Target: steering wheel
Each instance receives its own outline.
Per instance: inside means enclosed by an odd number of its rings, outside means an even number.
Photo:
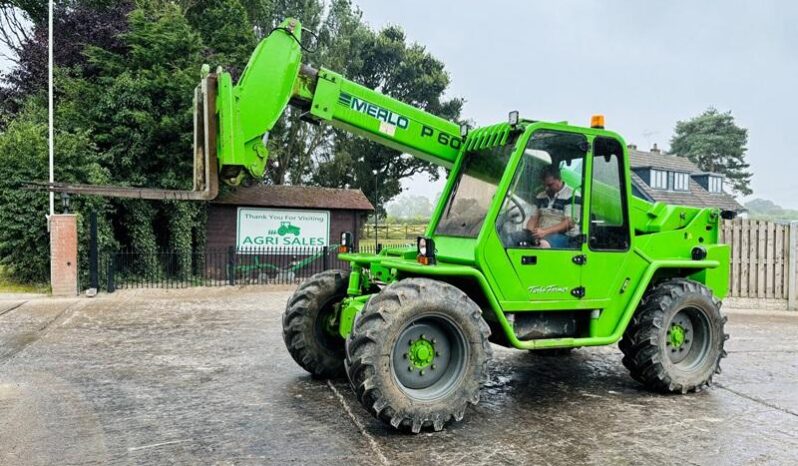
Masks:
[[[518,225],[524,223],[526,219],[526,213],[523,207],[518,200],[514,194],[510,194],[509,198],[513,204],[507,211],[505,214],[510,223]],[[516,221],[515,219],[516,217],[513,213],[514,210],[518,210],[520,220]]]

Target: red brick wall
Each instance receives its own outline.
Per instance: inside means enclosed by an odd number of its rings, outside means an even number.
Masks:
[[[77,245],[77,217],[73,214],[58,214],[50,217],[50,240],[51,262],[51,287],[53,296],[77,296],[77,274],[78,270]]]
[[[216,205],[212,204],[209,208],[207,226],[207,249],[212,250],[226,249],[236,243],[236,224],[237,206],[227,205]],[[346,231],[351,231],[356,237],[365,217],[361,211],[343,210],[334,210],[330,209],[330,243],[338,244],[341,234]],[[363,217],[356,222],[358,215]]]

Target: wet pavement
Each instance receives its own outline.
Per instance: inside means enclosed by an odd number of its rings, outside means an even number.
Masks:
[[[798,464],[798,314],[730,312],[728,355],[712,389],[685,397],[649,394],[628,376],[615,347],[581,349],[565,357],[545,357],[496,347],[490,380],[477,407],[466,412],[466,419],[440,432],[408,436],[391,431],[361,408],[345,380],[329,382],[313,380],[294,364],[281,342],[280,316],[290,291],[253,288],[125,291],[92,299],[0,299],[0,464],[419,464]]]

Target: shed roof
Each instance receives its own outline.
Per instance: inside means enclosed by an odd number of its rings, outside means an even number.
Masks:
[[[268,185],[259,184],[248,187],[236,187],[222,193],[212,203],[217,204],[266,207],[303,208],[352,210],[373,211],[373,206],[362,192],[358,189],[343,189],[308,186]]]

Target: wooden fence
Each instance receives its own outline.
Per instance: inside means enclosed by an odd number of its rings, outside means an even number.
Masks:
[[[426,230],[426,224],[379,224],[376,230],[379,235],[379,239],[396,240],[415,240],[417,236],[423,236]],[[375,228],[373,224],[367,223],[362,226],[362,232],[360,238],[362,241],[373,240],[375,235]]]
[[[730,296],[736,298],[747,298],[789,300],[791,309],[794,305],[796,286],[796,234],[798,234],[798,224],[782,224],[760,220],[736,219],[732,221],[724,221],[719,241],[731,245],[730,283]]]

